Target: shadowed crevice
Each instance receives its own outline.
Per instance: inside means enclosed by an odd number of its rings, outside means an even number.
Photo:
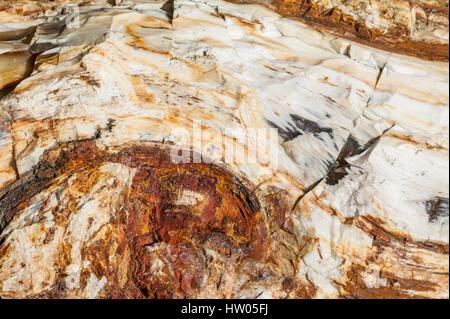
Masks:
[[[169,0],[160,8],[167,13],[168,18],[169,18],[171,23],[172,23],[174,15],[174,0]]]

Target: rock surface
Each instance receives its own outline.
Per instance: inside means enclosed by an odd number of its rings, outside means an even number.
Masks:
[[[448,64],[400,55],[368,46],[318,30],[286,15],[283,5],[238,4],[216,0],[176,0],[172,2],[148,1],[84,1],[82,6],[68,9],[66,1],[0,1],[0,87],[25,79],[4,93],[0,101],[0,298],[449,298],[449,203]],[[409,1],[430,8],[433,15],[446,5],[441,1]],[[436,27],[426,40],[448,46],[448,41]],[[189,155],[190,163],[174,163],[174,154]],[[423,54],[423,59],[442,60],[437,51],[435,58]],[[409,37],[420,42],[422,32]]]
[[[430,60],[448,61],[449,55],[449,0],[443,0],[356,0],[252,0],[229,0],[235,3],[255,3],[264,5],[274,10],[284,16],[295,18],[303,21],[316,28],[336,35],[358,41],[373,46]]]

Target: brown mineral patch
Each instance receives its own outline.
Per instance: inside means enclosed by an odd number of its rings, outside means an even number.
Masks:
[[[351,269],[347,272],[347,282],[344,284],[335,283],[339,286],[346,292],[341,295],[345,298],[368,299],[424,299],[424,298],[407,291],[410,289],[417,291],[432,291],[438,286],[435,284],[427,281],[410,279],[399,278],[390,274],[380,274],[380,278],[385,278],[387,283],[385,287],[381,287],[371,288],[367,287],[362,278],[361,275],[365,270],[365,266],[354,264]]]
[[[363,231],[374,238],[374,245],[378,245],[384,247],[389,247],[397,245],[408,246],[432,251],[441,254],[449,255],[449,245],[444,243],[429,241],[419,241],[412,239],[408,234],[396,233],[385,229],[386,223],[381,219],[368,215],[366,216],[361,216],[353,220],[353,223]]]
[[[90,85],[99,88],[100,86],[100,85],[98,81],[92,77],[88,75],[82,75],[81,77],[80,75],[80,80],[84,81]]]
[[[445,146],[439,145],[431,145],[428,143],[421,143],[418,141],[414,140],[411,136],[399,133],[388,133],[390,134],[386,136],[389,136],[402,141],[406,142],[415,146],[419,148],[419,147],[424,148],[428,150],[440,151],[441,150],[446,150]]]

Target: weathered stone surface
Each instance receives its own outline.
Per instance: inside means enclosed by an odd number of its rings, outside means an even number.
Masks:
[[[375,0],[371,1],[361,0],[229,0],[235,3],[255,3],[264,5],[287,17],[298,19],[318,29],[343,37],[361,42],[365,44],[430,60],[448,61],[449,55],[449,0]]]
[[[175,0],[172,4],[158,1],[83,1],[77,27],[67,27],[63,1],[40,1],[28,16],[18,9],[35,1],[6,1],[0,12],[0,50],[22,52],[34,62],[34,71],[0,99],[0,298],[292,298],[448,298],[449,263],[448,172],[448,63],[427,61],[380,50],[322,32],[258,4],[236,4],[217,0]],[[173,163],[173,150],[184,148],[191,159],[205,158],[201,163]],[[266,129],[267,135],[260,140],[251,129]],[[234,148],[237,156],[228,159],[221,151]],[[201,140],[197,138],[194,128],[201,128]]]

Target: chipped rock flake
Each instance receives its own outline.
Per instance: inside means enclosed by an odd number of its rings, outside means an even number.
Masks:
[[[216,0],[175,0],[172,5],[159,1],[84,1],[80,8],[80,28],[64,28],[64,1],[13,1],[0,1],[0,63],[23,63],[14,76],[16,87],[0,77],[0,86],[9,86],[0,104],[0,298],[448,298],[449,187],[448,182],[448,63],[426,61],[380,50],[315,30],[298,20],[283,17],[283,12],[256,4],[238,4]],[[255,137],[241,138],[238,129],[278,129],[276,143],[268,148]],[[187,150],[191,159],[200,154],[214,163],[173,163],[169,157],[176,146]],[[1,59],[14,51],[33,55],[34,69],[31,75],[24,71],[29,60]],[[179,131],[184,129],[190,132],[195,125],[201,125],[202,139],[195,145]],[[215,156],[218,150],[234,147],[239,155],[231,161]],[[369,22],[383,27],[384,17],[371,16]],[[276,156],[277,168],[266,164]]]

